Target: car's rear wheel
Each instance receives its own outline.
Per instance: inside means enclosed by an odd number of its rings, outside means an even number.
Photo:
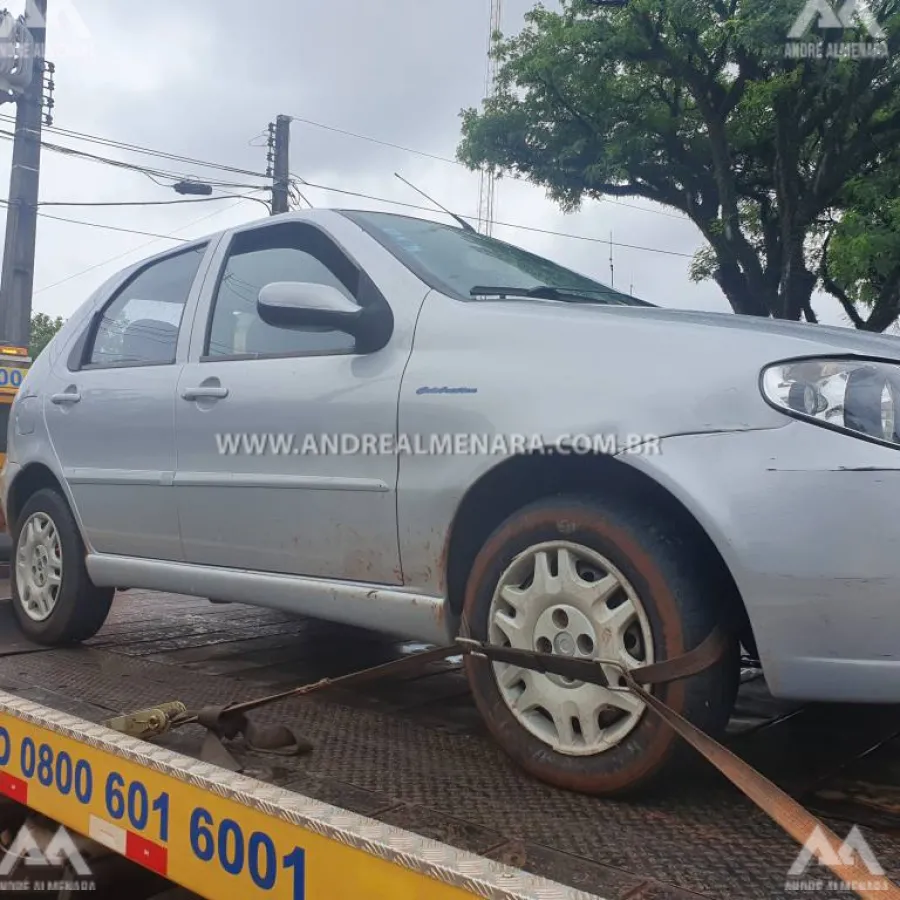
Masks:
[[[98,588],[91,582],[85,567],[85,548],[73,516],[64,498],[52,489],[44,489],[33,495],[26,503],[16,522],[11,571],[12,602],[17,621],[25,634],[38,643],[51,646],[75,643],[88,639],[99,631],[106,619],[114,596],[113,589]]]
[[[492,535],[476,559],[467,585],[463,629],[476,639],[517,648],[613,662],[629,670],[678,656],[697,646],[726,615],[720,577],[679,536],[639,509],[581,498],[556,498],[530,505],[507,520]],[[609,689],[470,657],[466,666],[476,702],[494,737],[512,758],[536,777],[561,787],[589,793],[614,795],[642,788],[661,775],[684,747],[671,730],[629,691]],[[653,688],[655,695],[703,729],[715,734],[725,726],[732,708],[739,676],[737,639],[716,666],[690,679]],[[620,668],[609,664],[603,668],[612,686],[625,685]]]

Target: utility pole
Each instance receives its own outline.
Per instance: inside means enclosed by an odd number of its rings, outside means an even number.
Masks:
[[[274,126],[270,126],[270,135],[273,142],[273,192],[272,215],[290,212],[290,133],[292,120],[290,116],[279,115]]]
[[[6,237],[0,285],[0,342],[19,347],[29,347],[30,339],[41,156],[41,142],[43,117],[47,0],[27,0],[26,24],[33,38],[33,73],[30,81],[17,101],[16,126],[9,194]]]

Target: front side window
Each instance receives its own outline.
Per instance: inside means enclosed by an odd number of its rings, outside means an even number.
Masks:
[[[425,220],[387,213],[353,211],[343,213],[365,230],[431,287],[461,299],[474,299],[473,289],[480,287],[505,287],[525,291],[547,288],[573,292],[587,302],[640,306],[649,305],[541,257],[506,243],[469,231]]]
[[[175,363],[178,338],[185,308],[206,249],[204,245],[151,264],[125,285],[104,310],[98,324],[88,359],[92,366],[131,366],[171,364]]]
[[[355,271],[325,236],[308,226],[294,223],[286,226],[273,226],[239,235],[230,251],[215,299],[205,358],[253,358],[354,352],[355,339],[349,334],[325,328],[286,329],[270,326],[260,318],[257,307],[260,291],[267,285],[278,282],[303,282],[332,286],[354,302]]]

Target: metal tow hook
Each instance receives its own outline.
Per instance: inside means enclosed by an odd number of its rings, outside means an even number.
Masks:
[[[223,740],[233,740],[238,737],[243,737],[248,749],[260,753],[284,756],[296,756],[311,752],[314,745],[288,726],[259,724],[250,719],[245,712],[224,707],[209,707],[199,711],[196,715],[197,724],[207,729],[200,755],[201,760],[237,772],[243,768],[235,759],[225,746]]]

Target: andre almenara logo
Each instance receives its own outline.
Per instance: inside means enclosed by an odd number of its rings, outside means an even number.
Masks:
[[[887,35],[865,0],[807,0],[788,33],[784,56],[795,59],[857,58],[864,59],[885,59],[888,55]]]

